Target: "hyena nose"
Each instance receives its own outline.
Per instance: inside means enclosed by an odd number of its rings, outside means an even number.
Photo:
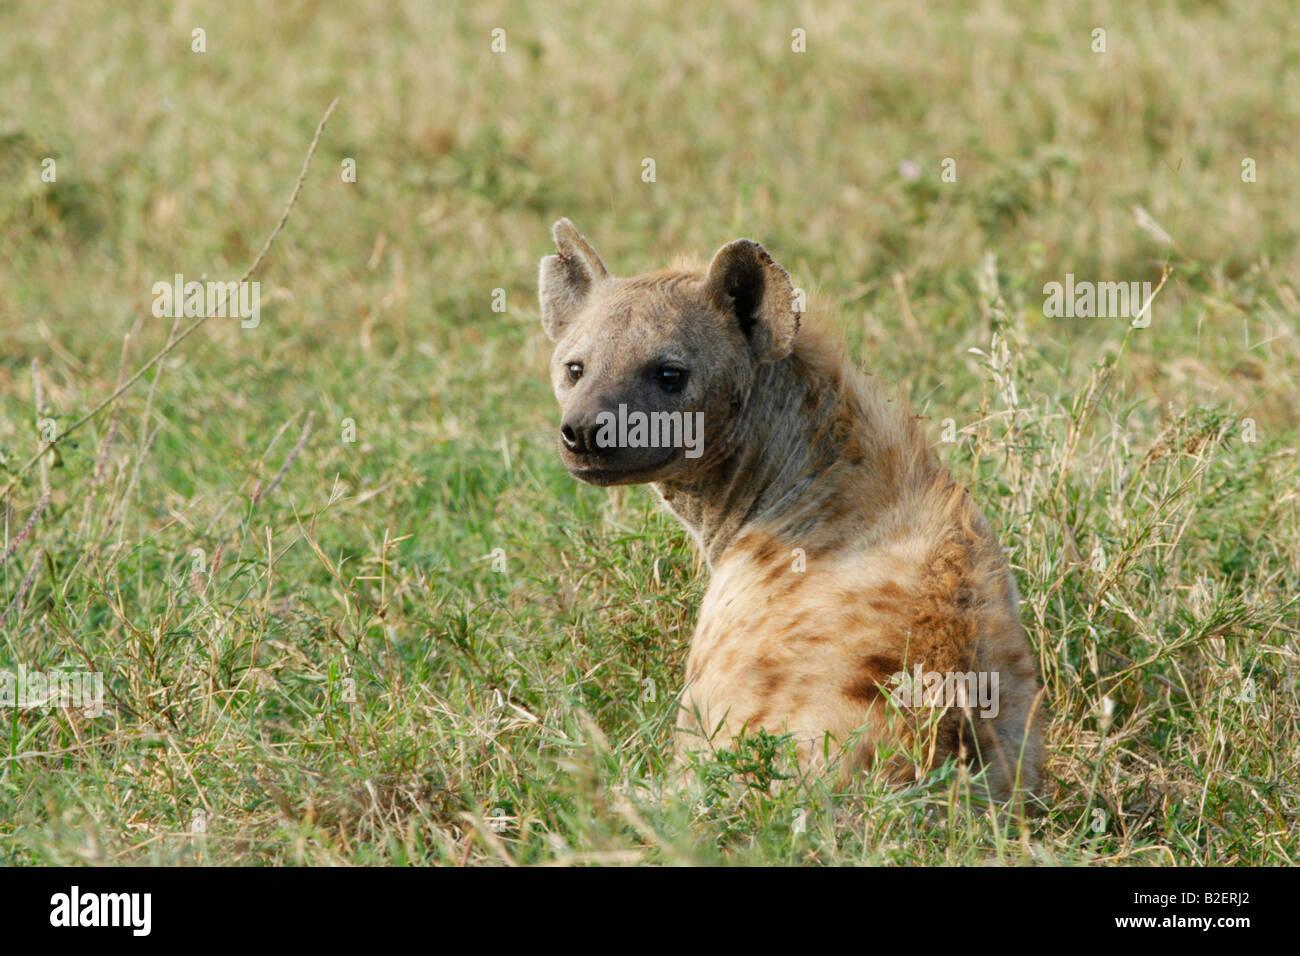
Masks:
[[[562,424],[560,431],[561,439],[568,450],[576,454],[585,454],[595,450],[595,434],[596,430],[594,424],[585,423],[579,420],[572,420],[566,419]]]

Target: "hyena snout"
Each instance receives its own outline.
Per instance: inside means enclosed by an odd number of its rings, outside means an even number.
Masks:
[[[672,468],[679,455],[679,449],[636,440],[637,434],[628,435],[627,422],[630,417],[635,419],[636,413],[629,414],[627,404],[607,407],[586,405],[565,412],[559,431],[560,457],[572,475],[589,483],[600,485],[641,483],[656,480]]]
[[[595,415],[585,412],[573,412],[565,416],[560,428],[560,437],[566,450],[574,455],[583,456],[607,450],[600,448],[597,442],[599,427]]]

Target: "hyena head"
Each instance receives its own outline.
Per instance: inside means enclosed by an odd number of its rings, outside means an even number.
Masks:
[[[760,365],[785,358],[792,349],[799,322],[789,275],[755,242],[740,238],[720,248],[706,270],[669,270],[631,278],[611,277],[599,256],[566,218],[552,227],[558,253],[541,259],[539,289],[542,324],[555,346],[551,364],[552,385],[561,408],[558,453],[571,474],[591,484],[610,485],[687,479],[728,452]]]

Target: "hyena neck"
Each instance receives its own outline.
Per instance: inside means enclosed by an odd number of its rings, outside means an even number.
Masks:
[[[803,547],[809,556],[848,546],[870,535],[881,516],[894,512],[910,490],[924,488],[940,469],[910,411],[846,361],[818,347],[761,367],[745,406],[719,441],[716,456],[705,449],[713,463],[701,474],[687,480],[656,483],[658,494],[693,534],[711,567],[717,565],[729,549],[752,531],[789,548]]]

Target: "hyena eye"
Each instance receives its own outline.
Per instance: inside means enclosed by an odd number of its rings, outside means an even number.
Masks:
[[[567,377],[570,382],[577,382],[581,377],[583,373],[583,364],[576,362],[571,362],[566,365],[566,371]]]
[[[664,391],[672,393],[681,389],[687,379],[687,371],[682,369],[666,366],[660,368],[656,374],[656,379]]]

